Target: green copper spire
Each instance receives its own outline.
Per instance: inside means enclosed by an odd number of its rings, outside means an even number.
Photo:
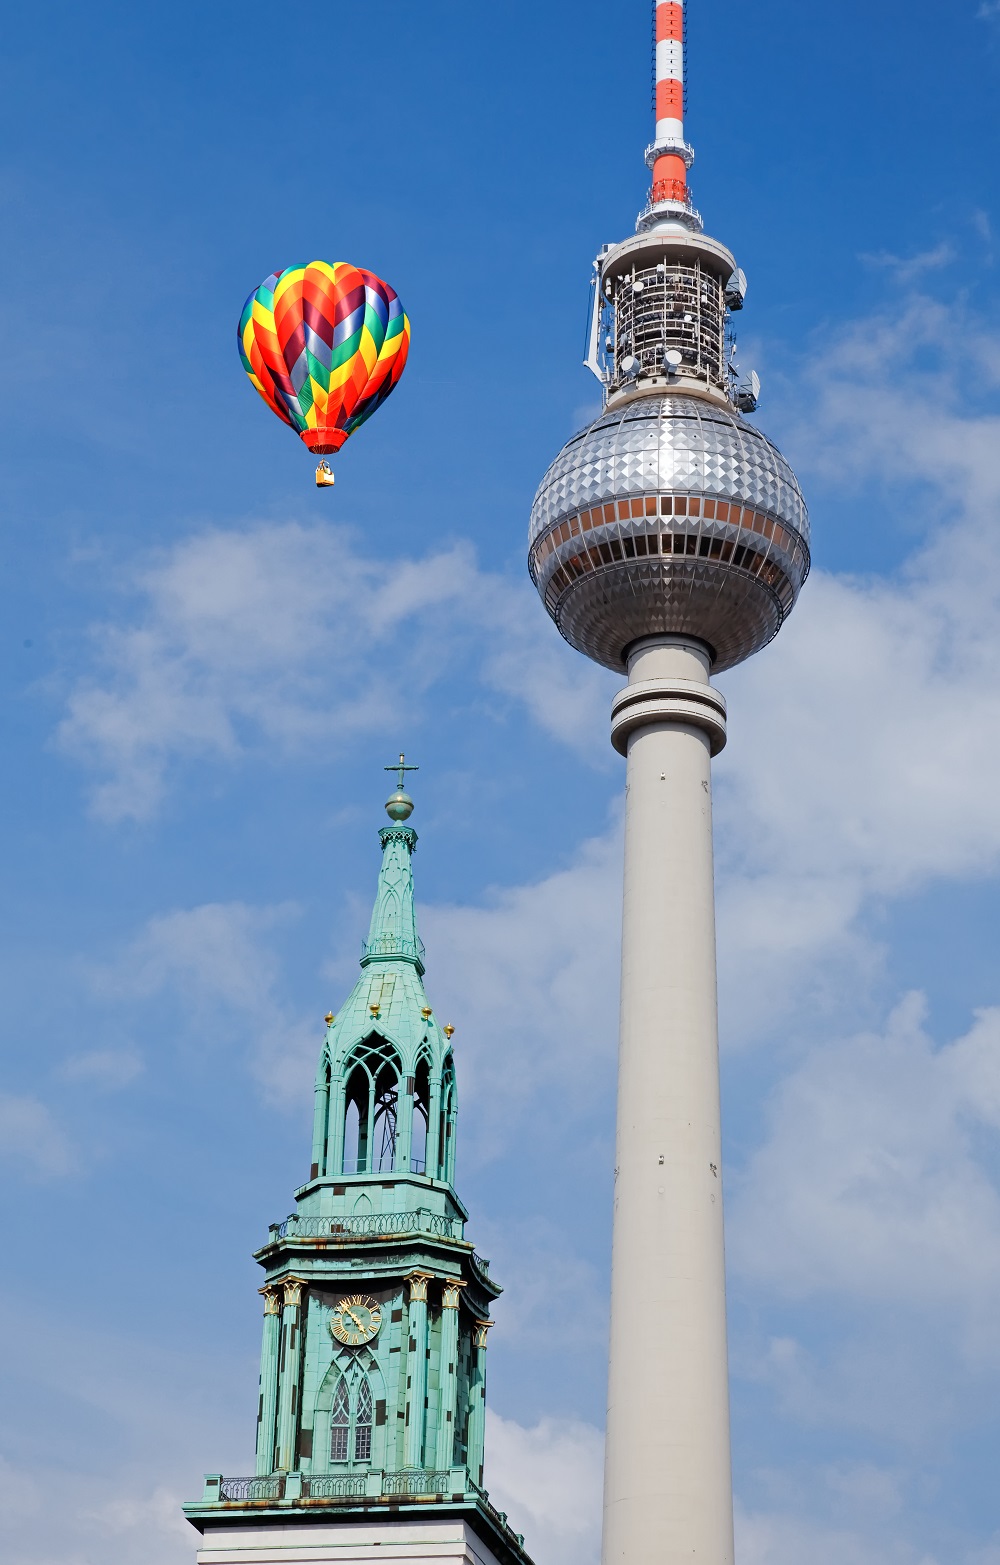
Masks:
[[[383,856],[368,938],[363,948],[362,967],[374,961],[411,962],[422,976],[424,949],[416,930],[411,859],[418,839],[414,830],[404,824],[413,811],[413,801],[404,790],[405,772],[420,769],[405,763],[405,756],[401,752],[398,764],[383,769],[398,772],[398,790],[386,801],[385,810],[394,824],[380,832]]]
[[[423,948],[416,929],[412,864],[417,835],[407,823],[414,806],[403,786],[409,768],[400,755],[397,791],[388,799],[375,904],[356,982],[336,1015],[328,1012],[315,1085],[314,1130],[309,1178],[295,1193],[295,1211],[272,1227],[256,1258],[265,1272],[255,1474],[239,1477],[209,1474],[203,1500],[184,1509],[211,1547],[229,1553],[230,1534],[237,1529],[236,1552],[269,1560],[300,1551],[289,1542],[296,1522],[308,1522],[317,1559],[358,1558],[354,1536],[424,1562],[451,1552],[456,1523],[477,1533],[480,1565],[531,1565],[522,1543],[483,1491],[486,1349],[492,1302],[502,1290],[464,1232],[468,1214],[455,1189],[457,1102],[452,1025],[440,1025],[424,990]],[[343,1524],[355,1531],[335,1537]]]
[[[410,827],[398,822],[379,831],[383,853],[376,898],[367,939],[363,948],[362,967],[375,961],[410,962],[423,975],[424,949],[416,928],[411,857],[417,842],[417,833]]]
[[[424,948],[416,927],[412,862],[418,834],[398,817],[379,831],[382,859],[368,937],[363,946],[359,979],[335,1017],[331,1015],[317,1075],[312,1179],[333,1179],[350,1174],[421,1175],[446,1188],[453,1185],[457,1104],[450,1028],[439,1024],[423,988]],[[390,816],[412,812],[413,804],[400,786],[385,805]],[[402,755],[396,770],[402,779],[408,768]]]

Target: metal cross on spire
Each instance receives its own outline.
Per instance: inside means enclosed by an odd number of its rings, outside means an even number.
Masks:
[[[419,770],[419,765],[409,765],[405,763],[405,755],[401,751],[398,763],[383,767],[388,772],[398,772],[398,787],[400,791],[404,790],[406,772]]]

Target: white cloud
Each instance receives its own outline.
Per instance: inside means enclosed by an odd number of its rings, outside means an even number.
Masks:
[[[171,994],[196,1028],[203,1045],[218,1033],[230,1042],[235,1035],[246,1048],[247,1062],[263,1087],[279,1102],[301,1106],[313,1078],[320,1045],[320,1030],[279,998],[280,966],[273,942],[277,930],[299,915],[293,904],[258,907],[236,902],[181,909],[153,918],[114,963],[91,969],[90,982],[97,997],[120,1002],[144,1000],[161,993]]]
[[[19,1519],[35,1517],[42,1508],[43,1498],[41,1488],[35,1477],[17,1468],[5,1458],[0,1457],[0,1516]]]
[[[525,1546],[538,1565],[589,1565],[599,1559],[603,1468],[603,1441],[598,1429],[581,1421],[544,1419],[530,1429],[487,1411],[485,1482],[493,1504],[508,1513],[511,1526],[525,1534]]]
[[[27,1174],[43,1177],[57,1177],[71,1173],[76,1164],[75,1152],[68,1138],[56,1122],[47,1106],[34,1097],[0,1093],[0,1155]]]
[[[421,907],[421,927],[433,964],[428,980],[437,1012],[457,1025],[464,1090],[480,1099],[489,1133],[499,1134],[507,1124],[512,1099],[528,1103],[557,1082],[565,1105],[590,1102],[596,1086],[606,1091],[617,1042],[617,997],[620,956],[621,863],[618,831],[584,844],[569,864],[531,884],[487,891],[482,904]],[[484,1142],[476,1150],[480,1156],[490,1150]]]
[[[603,704],[608,677],[572,655],[553,634],[528,582],[480,571],[471,548],[462,544],[416,560],[361,554],[348,531],[287,524],[192,536],[137,571],[128,584],[142,604],[131,624],[108,623],[94,630],[97,667],[73,688],[57,738],[62,747],[98,774],[94,808],[105,819],[146,818],[159,806],[173,762],[194,757],[232,763],[249,750],[296,757],[321,748],[327,759],[359,735],[382,734],[410,712],[436,680],[472,664],[486,688],[524,704],[535,720],[561,740],[580,745]],[[400,646],[405,646],[405,680],[400,679]]]
[[[883,1035],[867,1034],[815,1046],[777,1089],[766,1134],[731,1193],[729,1259],[735,1272],[776,1298],[845,1300],[864,1309],[875,1305],[894,1318],[897,1332],[914,1319],[943,1319],[949,1344],[973,1364],[1000,1368],[1000,1325],[995,1314],[1000,1285],[1000,1193],[989,1169],[989,1137],[996,1155],[1000,1125],[1000,1010],[982,1011],[965,1037],[937,1049],[923,1029],[923,999],[912,994],[896,1008]]]
[[[144,1557],[148,1557],[150,1534],[163,1540],[183,1539],[189,1551],[197,1539],[181,1509],[182,1497],[160,1486],[147,1496],[122,1496],[105,1502],[84,1514],[100,1530],[114,1537],[138,1533],[134,1546],[142,1549]],[[169,1549],[169,1557],[173,1557],[174,1551]]]
[[[19,1345],[18,1353],[5,1355],[4,1407],[20,1406],[17,1432],[7,1431],[16,1457],[0,1466],[0,1560],[13,1565],[192,1565],[199,1537],[180,1512],[181,1502],[200,1496],[202,1464],[232,1472],[252,1472],[256,1328],[242,1340],[239,1298],[224,1328],[184,1318],[183,1308],[172,1312],[175,1330],[151,1323],[146,1311],[127,1316],[106,1307],[118,1274],[109,1260],[102,1268],[102,1286],[37,1291],[27,1311],[18,1288],[8,1288],[0,1301],[0,1336]],[[133,1270],[141,1261],[142,1245],[130,1245],[123,1266]],[[50,1450],[51,1408],[58,1408],[59,1440]],[[95,1291],[101,1307],[90,1312],[85,1300]]]
[[[73,1083],[84,1083],[100,1090],[111,1091],[118,1090],[130,1084],[143,1070],[143,1063],[137,1054],[130,1050],[115,1050],[103,1049],[69,1057],[59,1066],[58,1074],[61,1080]]]
[[[866,1534],[851,1526],[827,1527],[809,1518],[786,1514],[746,1512],[738,1508],[736,1518],[737,1557],[741,1565],[798,1565],[807,1560],[810,1565],[951,1565],[903,1539]]]
[[[957,258],[955,248],[946,240],[931,248],[910,257],[899,257],[887,252],[864,254],[860,258],[871,265],[884,268],[891,271],[896,282],[900,284],[907,284],[914,281],[925,272],[938,270],[953,263]]]
[[[490,1255],[493,1274],[505,1278],[502,1311],[504,1320],[517,1323],[517,1353],[539,1358],[552,1354],[557,1334],[559,1353],[584,1352],[604,1357],[608,1335],[607,1296],[604,1271],[575,1253],[572,1242],[560,1225],[546,1216],[538,1215],[488,1221],[477,1215],[475,1229],[477,1248]]]
[[[920,1524],[907,1516],[907,1496],[899,1473],[865,1462],[847,1461],[797,1472],[793,1469],[754,1475],[756,1487],[774,1490],[770,1507],[736,1504],[736,1538],[739,1565],[865,1565],[994,1565],[1000,1560],[1000,1545],[960,1546],[941,1557],[920,1542]],[[530,1429],[488,1411],[485,1480],[492,1502],[507,1513],[510,1524],[525,1535],[525,1547],[539,1565],[586,1565],[599,1559],[603,1473],[603,1440],[599,1430],[581,1421],[544,1419]]]
[[[803,478],[833,480],[839,505],[866,508],[875,527],[882,509],[902,509],[925,536],[902,569],[889,576],[814,574],[790,622],[771,649],[723,678],[730,704],[730,743],[716,767],[723,984],[732,990],[724,1029],[730,1041],[773,1028],[776,1009],[821,991],[863,990],[879,955],[859,932],[859,916],[879,900],[909,895],[940,877],[968,879],[994,874],[1000,861],[1000,535],[991,523],[1000,508],[1000,417],[979,412],[962,398],[1000,381],[1000,338],[955,310],[918,299],[895,318],[873,318],[844,333],[813,368],[814,406],[793,439]]]
[[[263,943],[263,937],[298,914],[293,903],[258,908],[242,902],[204,905],[153,917],[114,967],[93,972],[94,985],[101,992],[146,998],[157,992],[166,982],[183,978],[188,995],[194,998],[222,999],[235,1008],[252,1009],[266,1002],[274,983],[278,965],[273,951]]]
[[[147,1494],[132,1494],[122,1473],[96,1478],[91,1474],[58,1469],[59,1503],[53,1507],[31,1473],[0,1461],[0,1496],[3,1500],[0,1534],[6,1565],[132,1565],[139,1559],[146,1565],[191,1565],[199,1538],[181,1512],[181,1497],[162,1486]]]

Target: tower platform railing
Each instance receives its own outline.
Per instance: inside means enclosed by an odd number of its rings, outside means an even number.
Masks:
[[[419,959],[423,964],[426,956],[426,950],[423,940],[418,936],[413,940],[390,934],[380,934],[376,938],[362,942],[362,961],[375,958],[400,956]]]
[[[463,1467],[442,1470],[415,1468],[386,1472],[372,1469],[330,1474],[278,1473],[266,1476],[227,1477],[217,1474],[207,1475],[204,1502],[255,1505],[287,1501],[294,1505],[306,1504],[355,1505],[360,1501],[371,1503],[406,1500],[468,1503],[470,1498],[488,1512],[495,1522],[519,1549],[523,1549],[524,1536],[511,1527],[506,1513],[493,1504],[487,1491],[474,1481]]]
[[[341,1240],[398,1237],[411,1234],[426,1234],[447,1239],[463,1239],[463,1220],[421,1209],[407,1212],[374,1213],[352,1216],[311,1216],[291,1215],[281,1223],[270,1225],[271,1240],[297,1237]]]

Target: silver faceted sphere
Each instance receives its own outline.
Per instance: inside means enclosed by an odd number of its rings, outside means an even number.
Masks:
[[[624,672],[626,647],[641,637],[666,633],[693,635],[710,646],[715,671],[732,667],[769,643],[794,605],[809,568],[809,520],[803,497],[789,464],[768,439],[726,405],[677,394],[648,394],[616,405],[567,443],[542,480],[531,512],[529,570],[548,611],[565,639],[596,662]]]

